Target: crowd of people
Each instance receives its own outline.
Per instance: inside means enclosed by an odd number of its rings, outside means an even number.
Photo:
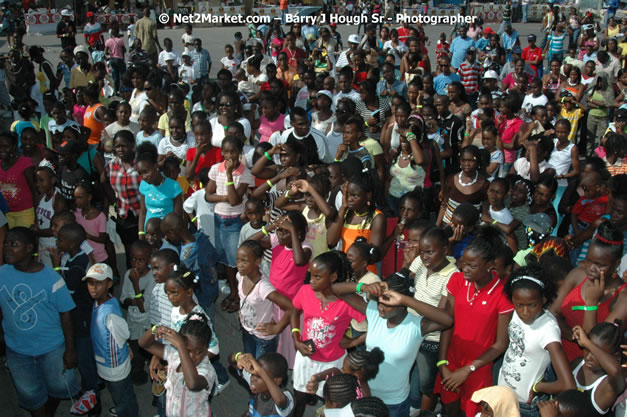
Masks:
[[[0,302],[7,362],[20,406],[35,416],[53,417],[60,400],[73,398],[73,415],[139,416],[135,385],[152,382],[154,412],[163,417],[212,416],[211,402],[235,378],[248,386],[251,398],[239,407],[247,416],[301,416],[321,398],[325,400],[317,415],[383,417],[474,416],[625,416],[627,368],[622,367],[627,319],[627,21],[609,16],[606,24],[572,7],[553,7],[544,15],[541,34],[519,39],[509,2],[498,31],[478,21],[429,40],[421,26],[364,25],[364,34],[342,38],[335,25],[249,25],[224,47],[224,57],[214,61],[190,24],[180,39],[160,39],[149,9],[126,29],[114,24],[105,31],[92,11],[80,36],[68,9],[56,29],[63,49],[56,69],[42,48],[15,42],[4,67],[6,89],[0,87],[0,103],[9,102],[16,120],[0,136]],[[241,327],[242,351],[221,351],[215,324],[228,313],[237,313]],[[115,406],[103,411],[99,395],[106,388]]]

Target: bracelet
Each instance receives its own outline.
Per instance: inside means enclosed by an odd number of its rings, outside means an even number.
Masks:
[[[191,219],[191,221],[192,223],[196,221],[197,219],[197,217],[195,217]]]
[[[238,352],[234,355],[234,359],[236,363],[239,357],[242,353],[243,352]]]
[[[571,309],[574,311],[578,310],[583,311],[596,311],[598,310],[598,306],[573,306]]]
[[[357,293],[361,293],[361,288],[363,284],[364,283],[358,283],[356,287],[356,291]]]
[[[234,181],[228,181],[230,182],[226,182],[226,186],[228,187],[229,186],[234,185]]]
[[[416,140],[416,136],[413,132],[409,132],[408,134],[407,132],[406,139],[409,143],[410,142],[414,140]]]
[[[292,334],[297,333],[301,333],[301,330],[298,328],[293,328],[291,331]]]
[[[494,225],[498,223],[498,220],[493,220],[492,223]]]
[[[56,271],[61,271],[61,267],[54,267],[53,270]]]
[[[142,236],[140,235],[146,235],[146,232],[144,231],[139,231],[138,234],[138,235]]]
[[[289,190],[285,192],[284,196],[287,200],[288,199],[290,198],[289,194]]]
[[[368,122],[366,122],[364,123],[366,127],[370,127],[369,126]]]
[[[340,162],[342,161],[338,159],[334,159],[334,162]]]
[[[133,297],[136,299],[142,298],[143,296],[143,292],[142,294],[141,292],[137,294]]]
[[[538,381],[533,385],[532,390],[535,393],[539,393],[536,390],[536,385],[540,382],[542,381]]]
[[[448,366],[449,364],[450,363],[446,360],[440,360],[440,361],[436,363],[436,367],[438,367],[438,368],[443,365],[444,365]]]
[[[464,133],[465,138],[466,137],[471,136],[469,133]]]
[[[267,180],[266,183],[271,189],[273,186],[272,182],[269,180]]]
[[[269,155],[267,151],[265,152],[264,153],[265,157],[270,161],[272,161],[272,157]]]
[[[265,237],[266,236],[270,233],[266,230],[265,225],[262,225],[261,230]]]
[[[151,329],[152,334],[154,335],[156,334],[156,330],[158,326],[158,325],[155,324]]]

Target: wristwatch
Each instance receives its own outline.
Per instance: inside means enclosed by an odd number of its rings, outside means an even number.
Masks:
[[[469,368],[471,372],[471,373],[476,371],[476,367],[472,364],[471,365],[470,363]]]

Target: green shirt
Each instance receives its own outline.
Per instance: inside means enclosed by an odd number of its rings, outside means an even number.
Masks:
[[[607,118],[609,114],[608,108],[607,107],[604,107],[600,108],[591,108],[589,111],[589,115],[592,116],[600,118]],[[592,100],[598,101],[605,102],[605,100],[603,96],[599,91],[595,91],[591,97],[589,101]]]

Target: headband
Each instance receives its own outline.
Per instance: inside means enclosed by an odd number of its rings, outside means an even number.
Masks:
[[[604,238],[603,236],[597,235],[597,239],[606,244],[619,246],[623,244],[623,242],[621,241],[615,241]]]
[[[544,289],[545,288],[545,284],[541,281],[535,278],[528,276],[521,276],[512,280],[511,285],[512,285],[519,281],[524,280],[528,280],[533,282],[538,285],[542,288]]]

